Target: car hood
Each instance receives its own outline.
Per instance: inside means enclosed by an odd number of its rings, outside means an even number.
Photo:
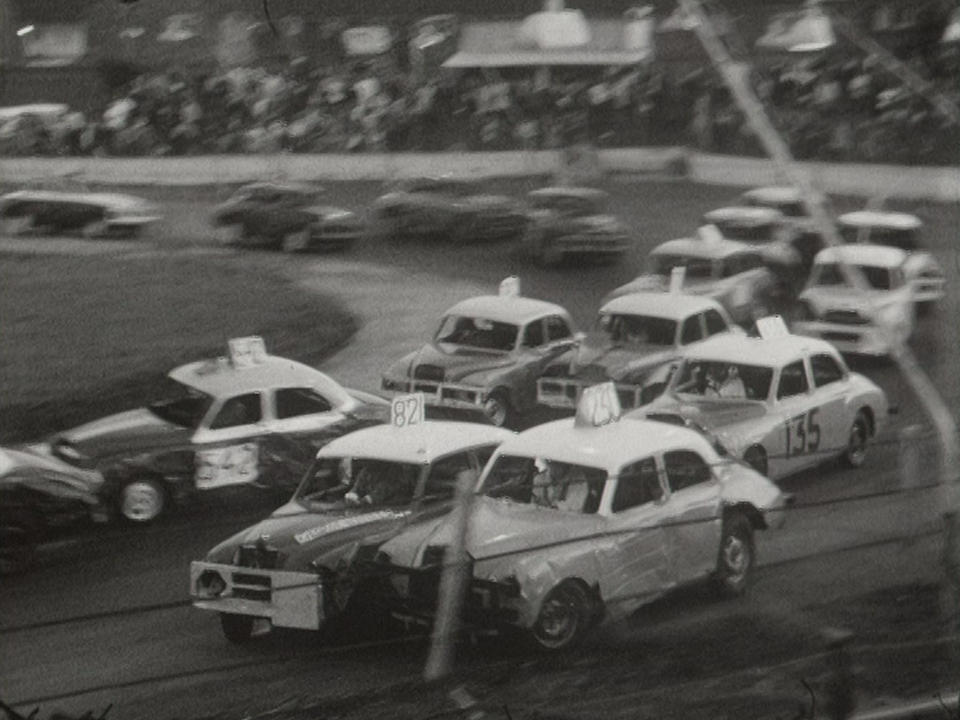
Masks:
[[[817,310],[855,310],[874,307],[884,304],[893,297],[890,291],[885,291],[872,289],[862,290],[845,286],[817,286],[806,289],[801,295],[800,299],[807,301]]]
[[[677,351],[672,347],[665,348],[661,345],[635,345],[625,346],[613,345],[600,341],[593,341],[589,339],[578,347],[570,368],[571,374],[582,379],[592,379],[598,382],[609,380],[619,381],[632,373],[653,368],[677,358]]]
[[[140,197],[117,193],[74,193],[50,191],[21,191],[5,196],[9,199],[29,199],[37,201],[60,202],[80,203],[104,207],[120,211],[145,210],[155,208],[152,204]]]
[[[82,454],[91,458],[99,458],[122,454],[131,455],[146,451],[188,443],[193,434],[192,430],[164,421],[145,407],[108,416],[61,433],[54,438],[54,443],[66,441]]]
[[[412,357],[408,372],[413,378],[419,365],[432,365],[443,368],[443,382],[459,382],[473,374],[508,367],[513,364],[513,359],[506,353],[478,350],[442,343],[431,343],[426,345]]]
[[[410,520],[411,512],[408,508],[385,509],[373,511],[341,505],[332,506],[327,512],[309,512],[297,503],[290,502],[262,521],[240,532],[213,548],[207,555],[207,561],[232,564],[237,548],[260,543],[279,552],[283,558],[283,568],[287,570],[307,570],[312,562],[317,559],[332,569],[341,558],[346,562],[361,544],[369,547],[372,539],[380,537],[384,540],[399,533]]]

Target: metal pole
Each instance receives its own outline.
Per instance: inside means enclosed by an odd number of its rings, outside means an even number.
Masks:
[[[886,335],[893,359],[928,415],[936,430],[940,446],[940,485],[944,543],[941,561],[945,577],[941,600],[947,634],[956,634],[960,626],[960,445],[956,423],[948,407],[907,346],[892,334],[886,324],[877,316],[876,323]],[[733,61],[702,9],[698,0],[678,0],[681,9],[693,20],[693,28],[708,55],[746,116],[748,121],[781,173],[801,190],[805,206],[827,245],[836,246],[843,244],[835,226],[825,209],[823,196],[813,186],[807,173],[794,162],[788,146],[773,127],[764,109],[747,80],[748,66]],[[854,287],[864,290],[869,286],[858,269],[840,262],[840,269],[844,279]]]

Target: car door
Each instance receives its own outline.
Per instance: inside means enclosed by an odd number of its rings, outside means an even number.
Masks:
[[[322,434],[324,430],[341,421],[344,417],[323,394],[310,387],[294,386],[273,389],[272,394],[272,402],[268,404],[268,412],[266,425],[269,432],[292,436],[303,435]]]
[[[573,347],[576,342],[571,328],[567,320],[558,315],[532,320],[522,329],[520,343],[520,361],[523,367],[522,374],[522,387],[516,388],[518,396],[522,398],[524,407],[531,407],[536,404],[536,383],[551,362]]]
[[[848,434],[852,418],[847,416],[846,401],[848,390],[848,374],[842,362],[830,353],[818,353],[810,356],[809,360],[813,385],[814,400],[808,414],[808,433],[821,434],[812,442],[808,437],[808,452],[816,455],[810,461],[817,463],[821,462],[839,453],[846,447]]]
[[[680,583],[685,583],[713,572],[716,567],[721,528],[721,509],[720,486],[709,465],[700,454],[692,450],[680,449],[663,453],[661,461],[668,492],[662,508],[665,537],[672,566],[672,573]]]
[[[794,473],[816,462],[822,442],[821,416],[812,393],[806,365],[803,359],[799,359],[782,367],[777,381],[775,398],[776,410],[781,421],[779,435],[775,449],[768,448],[768,458],[772,476],[780,476]]]
[[[609,543],[602,544],[597,554],[601,572],[601,594],[607,603],[658,594],[676,585],[677,579],[673,571],[675,564],[669,560],[662,502],[666,495],[655,459],[650,457],[626,465],[616,478],[607,524]]]
[[[261,449],[261,439],[265,432],[264,417],[264,394],[259,392],[249,392],[226,398],[215,404],[194,436],[195,454],[195,482],[197,489],[204,490],[230,485],[249,483],[258,480]]]

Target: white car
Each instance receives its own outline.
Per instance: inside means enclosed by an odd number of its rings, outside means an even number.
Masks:
[[[661,244],[650,253],[647,270],[643,275],[609,293],[603,302],[632,293],[668,291],[672,270],[678,267],[685,267],[684,293],[713,298],[724,307],[735,322],[742,325],[749,325],[757,318],[768,314],[776,292],[776,281],[758,249],[742,242],[712,236],[706,240],[699,237],[675,239]]]
[[[859,467],[865,462],[868,441],[881,431],[888,419],[889,405],[885,393],[865,376],[851,372],[836,349],[827,341],[787,334],[785,328],[782,336],[762,338],[726,335],[705,341],[687,352],[662,396],[639,412],[653,417],[674,415],[694,422],[712,432],[730,453],[776,481],[813,466],[840,458],[850,466]]]
[[[666,385],[670,363],[674,361],[688,348],[721,333],[742,332],[719,303],[711,298],[675,293],[635,293],[614,299],[600,307],[596,328],[575,348],[562,355],[548,367],[537,383],[539,404],[556,409],[575,409],[585,387],[610,380],[616,384],[621,406],[627,408],[639,407],[657,397]]]
[[[559,651],[574,644],[600,623],[618,620],[676,587],[713,578],[724,594],[737,595],[746,588],[755,562],[755,532],[782,524],[786,499],[780,490],[755,470],[720,456],[706,437],[694,430],[660,422],[630,418],[602,420],[596,427],[578,412],[578,416],[533,427],[504,442],[487,465],[473,502],[466,550],[471,566],[470,595],[464,610],[465,623],[487,629],[518,628],[527,631],[542,648]],[[450,518],[416,525],[381,546],[375,563],[391,581],[393,615],[408,621],[429,621],[436,610],[439,571],[455,530]]]
[[[841,235],[849,243],[880,245],[901,249],[909,253],[903,267],[907,282],[912,283],[914,300],[922,311],[944,297],[945,272],[942,266],[930,252],[922,249],[921,241],[922,221],[913,214],[884,211],[858,211],[841,215],[837,220]]]
[[[841,352],[873,356],[887,356],[891,351],[891,342],[906,342],[912,335],[915,325],[915,306],[914,287],[907,281],[905,269],[909,256],[905,250],[877,245],[864,244],[828,248],[817,255],[808,285],[799,297],[797,318],[792,325],[795,333],[830,340]],[[869,287],[863,290],[849,284],[841,271],[841,263],[854,267],[863,275]]]

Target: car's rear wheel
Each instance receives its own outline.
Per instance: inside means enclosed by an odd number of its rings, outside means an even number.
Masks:
[[[766,476],[769,469],[767,455],[763,447],[757,446],[752,446],[744,453],[744,462],[758,472]]]
[[[282,247],[283,252],[290,253],[303,252],[309,249],[311,238],[311,234],[309,226],[287,234],[283,237]]]
[[[852,425],[849,432],[847,447],[842,457],[844,463],[853,468],[860,468],[864,463],[866,458],[867,446],[869,438],[869,422],[864,412],[859,410]]]
[[[167,503],[166,490],[159,481],[149,478],[139,478],[127,482],[120,491],[119,509],[121,516],[127,521],[140,524],[148,523],[156,520],[164,511]]]
[[[215,233],[218,244],[225,246],[238,246],[247,235],[243,224],[230,224],[228,225],[220,226],[216,228]]]
[[[97,220],[85,224],[81,229],[81,235],[85,238],[89,239],[102,238],[108,236],[110,233],[110,225],[104,220]]]
[[[484,413],[489,422],[497,427],[504,427],[512,423],[514,417],[514,413],[507,394],[501,390],[497,390],[490,394],[484,403],[483,407]]]
[[[753,527],[749,520],[740,513],[729,517],[725,522],[720,544],[717,573],[717,581],[720,594],[725,597],[737,597],[744,593],[751,577],[755,559],[755,551]]]
[[[241,644],[249,642],[253,635],[253,631],[256,618],[250,616],[227,613],[220,613],[221,626],[224,637],[230,642],[236,644]]]
[[[590,622],[590,604],[586,592],[578,582],[565,581],[549,592],[543,602],[533,628],[533,637],[541,648],[552,651],[558,651],[571,647],[581,640]]]

